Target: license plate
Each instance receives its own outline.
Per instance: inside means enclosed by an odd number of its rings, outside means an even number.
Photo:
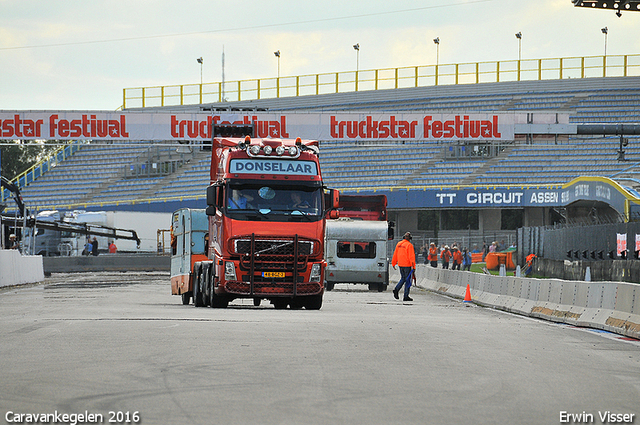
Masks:
[[[284,278],[285,276],[285,272],[263,272],[262,276],[266,278]]]

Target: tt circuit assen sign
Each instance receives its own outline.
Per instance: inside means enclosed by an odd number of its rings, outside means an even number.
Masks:
[[[626,215],[630,212],[640,211],[640,199],[613,180],[602,177],[580,177],[560,186],[538,187],[528,188],[524,187],[516,188],[512,187],[438,188],[382,191],[370,192],[360,189],[359,194],[379,194],[384,192],[388,199],[389,204],[400,205],[409,209],[430,208],[434,209],[443,208],[513,208],[536,207],[565,207],[580,201],[588,201],[591,206],[595,202],[606,203],[621,214]]]
[[[417,114],[355,113],[227,114],[206,114],[202,113],[180,114],[145,112],[64,111],[0,111],[0,139],[80,139],[103,140],[185,140],[200,141],[211,140],[211,124],[254,124],[257,137],[283,138],[298,137],[325,141],[338,140],[433,140],[444,141],[467,140],[513,140],[517,114],[457,114],[423,113]]]

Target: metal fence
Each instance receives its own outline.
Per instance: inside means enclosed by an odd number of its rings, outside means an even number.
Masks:
[[[518,242],[518,264],[524,264],[526,256],[532,253],[549,260],[582,260],[595,261],[607,259],[611,259],[610,254],[619,259],[623,257],[617,255],[617,243],[619,234],[626,235],[627,243],[626,242],[627,260],[635,259],[636,239],[640,240],[640,223],[635,222],[619,223],[582,226],[542,227],[526,227],[518,229],[517,234]]]

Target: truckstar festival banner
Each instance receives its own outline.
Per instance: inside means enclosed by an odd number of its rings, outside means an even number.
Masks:
[[[46,139],[133,140],[185,140],[202,141],[211,139],[211,124],[254,124],[257,137],[314,139],[323,141],[342,140],[434,140],[445,141],[468,140],[513,140],[517,114],[460,114],[422,113],[418,114],[358,113],[348,113],[226,114],[206,114],[202,113],[176,114],[152,112],[64,111],[0,111],[0,139],[19,139],[23,140]]]

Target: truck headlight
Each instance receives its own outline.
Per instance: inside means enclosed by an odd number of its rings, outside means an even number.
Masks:
[[[225,262],[225,280],[229,281],[233,281],[237,280],[236,275],[235,266],[233,262]]]
[[[321,264],[319,263],[314,263],[312,266],[310,274],[310,282],[319,282],[321,277]]]

